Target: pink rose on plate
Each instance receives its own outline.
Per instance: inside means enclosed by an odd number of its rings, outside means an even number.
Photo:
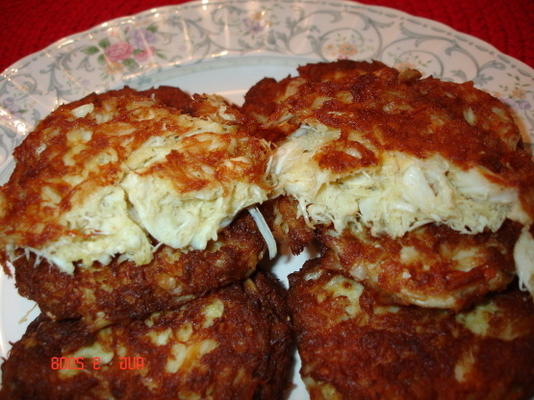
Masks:
[[[153,54],[153,53],[152,49],[146,49],[148,50],[137,51],[137,49],[134,53],[134,58],[139,62],[143,62],[149,59]]]
[[[127,58],[133,53],[133,48],[128,42],[122,41],[113,44],[106,48],[105,53],[110,60],[114,62],[118,62]]]

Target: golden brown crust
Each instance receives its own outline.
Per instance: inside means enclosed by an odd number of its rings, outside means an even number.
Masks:
[[[121,125],[121,116],[127,114],[128,105],[134,102],[141,102],[147,97],[141,96],[131,89],[126,88],[118,91],[112,91],[99,95],[93,93],[79,100],[60,107],[42,121],[14,151],[14,156],[17,162],[16,167],[7,184],[3,186],[0,193],[4,198],[4,214],[1,219],[4,234],[14,235],[21,244],[35,247],[54,239],[65,233],[65,229],[54,222],[55,215],[71,208],[72,186],[62,180],[65,175],[76,175],[81,173],[83,163],[108,147],[124,158],[123,137],[112,135]],[[98,109],[107,104],[112,105],[118,117],[116,123],[108,123],[91,142],[91,146],[79,155],[75,164],[70,166],[65,165],[63,158],[69,149],[68,137],[65,133],[74,129],[86,129],[92,131],[98,124],[91,118],[74,118],[70,111],[91,102]],[[93,177],[94,186],[105,185],[116,179],[119,172],[119,159],[98,167],[98,176]],[[48,184],[62,198],[55,211],[45,203],[41,190],[44,184]],[[137,146],[153,132],[153,126],[142,130],[146,135],[136,135]],[[29,229],[35,225],[42,229]],[[37,150],[47,145],[41,152]],[[135,148],[134,142],[128,145]]]
[[[336,261],[326,265],[388,296],[397,303],[407,305],[412,304],[427,307],[445,308],[457,310],[464,309],[491,292],[505,289],[515,276],[515,265],[513,255],[513,249],[521,230],[520,225],[507,220],[496,233],[488,232],[475,235],[462,234],[442,225],[426,225],[407,233],[402,238],[394,239],[384,235],[372,237],[368,230],[353,232],[347,229],[339,235],[328,229],[321,229],[320,240],[325,247],[334,250]]]
[[[157,88],[153,88],[140,92],[141,95],[153,98],[167,106],[172,107],[185,113],[192,114],[194,109],[194,102],[192,97],[187,93],[176,87],[166,86],[160,86]]]
[[[524,209],[534,218],[532,188],[534,184],[534,164],[529,153],[523,148],[519,131],[508,106],[492,96],[473,87],[472,82],[457,84],[430,78],[420,79],[420,73],[412,70],[400,72],[377,61],[371,63],[343,60],[337,62],[309,64],[298,68],[299,76],[286,78],[278,82],[269,78],[261,80],[246,95],[243,110],[249,117],[257,135],[279,143],[303,124],[318,122],[332,129],[340,129],[340,137],[332,142],[315,157],[321,168],[337,173],[348,173],[367,166],[380,165],[384,152],[399,151],[422,159],[439,155],[464,170],[477,166],[487,169],[486,177],[506,187],[519,187]]]
[[[131,155],[152,139],[158,144],[148,148],[149,158],[170,137],[181,141],[167,155],[134,175],[141,177],[149,175],[168,191],[187,195],[208,185],[218,199],[234,189],[231,182],[243,182],[258,191],[268,189],[264,179],[269,147],[260,140],[248,137],[240,124],[241,115],[238,109],[217,96],[189,95],[177,88],[161,87],[140,92],[127,88],[102,94],[92,94],[78,101],[60,107],[43,120],[15,151],[17,166],[8,183],[0,189],[0,260],[4,266],[11,261],[15,268],[16,284],[21,294],[35,301],[53,319],[82,318],[92,330],[125,318],[139,317],[155,311],[173,308],[208,291],[245,278],[253,272],[265,249],[265,244],[251,217],[243,213],[232,222],[224,221],[225,228],[218,232],[219,241],[210,240],[205,250],[175,249],[156,240],[147,226],[142,224],[131,193],[126,194],[125,179],[132,174]],[[107,214],[99,215],[107,200],[86,207],[87,200],[100,189],[111,190],[117,200],[110,208],[117,208],[120,219],[105,226]],[[73,272],[53,264],[59,248],[63,255],[72,249],[69,240],[79,246],[67,263]],[[166,198],[154,205],[141,196],[139,204],[162,208],[170,203]],[[74,223],[65,213],[88,208]],[[197,220],[203,222],[211,216],[208,208]],[[84,251],[97,248],[96,241],[100,247],[84,260]],[[196,129],[207,134],[180,136]],[[175,211],[182,204],[177,201],[166,207]],[[118,250],[125,241],[131,241],[124,253]],[[201,228],[184,223],[186,232]],[[209,196],[201,192],[192,202]],[[145,217],[150,224],[155,218]],[[204,173],[213,178],[208,182]]]
[[[262,204],[260,208],[269,226],[278,245],[279,251],[283,254],[292,254],[296,255],[302,252],[312,241],[314,237],[314,230],[305,221],[303,217],[297,215],[297,201],[288,196],[280,196]]]
[[[76,269],[73,275],[64,274],[44,260],[34,266],[34,256],[20,258],[14,262],[17,288],[22,295],[36,301],[42,310],[55,319],[79,318],[83,317],[86,324],[92,328],[99,328],[115,321],[127,318],[137,318],[152,312],[174,308],[210,290],[245,278],[253,272],[265,249],[264,241],[251,217],[244,213],[220,233],[219,240],[203,251],[190,251],[185,253],[162,245],[156,252],[153,261],[146,265],[138,266],[129,261],[121,262],[116,256],[111,265]]]
[[[218,183],[237,179],[267,187],[263,179],[269,154],[266,145],[261,141],[247,137],[246,132],[239,127],[241,115],[236,107],[217,99],[230,117],[223,122],[218,112],[217,106],[205,96],[190,97],[180,89],[164,88],[140,92],[128,88],[99,94],[91,94],[80,100],[61,106],[42,121],[15,150],[16,167],[8,183],[0,189],[0,232],[18,246],[37,248],[63,236],[85,236],[79,229],[70,229],[59,221],[59,216],[76,207],[75,199],[84,198],[99,188],[109,185],[116,185],[124,177],[124,160],[150,138],[166,134],[170,131],[177,137],[191,129],[183,126],[176,116],[187,112],[196,117],[208,117],[217,122],[236,129],[231,135],[219,135],[223,151],[206,149],[195,137],[184,138],[184,152],[172,151],[168,156],[170,165],[164,167],[158,162],[152,167],[158,169],[156,175],[170,177],[181,192],[200,190],[208,184],[203,178],[202,168],[213,167]],[[221,161],[242,156],[255,161],[250,164],[244,162],[237,168],[231,168]],[[91,104],[93,110],[85,116],[74,116],[72,111]]]
[[[145,320],[132,320],[123,322],[96,333],[88,333],[79,321],[53,322],[42,316],[32,323],[23,338],[13,346],[9,358],[2,366],[3,385],[0,397],[7,399],[152,399],[200,398],[205,399],[281,399],[288,386],[293,344],[288,324],[288,315],[283,292],[273,278],[260,274],[253,279],[221,289],[189,303],[176,311],[155,314]],[[51,358],[78,354],[84,347],[83,370],[51,370]],[[143,357],[144,367],[125,370],[120,368],[120,357]],[[101,352],[101,370],[93,368],[93,356]],[[106,354],[112,354],[110,361],[106,363]]]
[[[327,259],[307,262],[302,270],[290,276],[289,304],[296,333],[299,352],[303,363],[301,372],[313,399],[456,399],[460,398],[481,399],[529,399],[534,393],[534,306],[528,295],[515,289],[492,297],[472,310],[461,314],[415,307],[397,307],[381,302],[375,292],[334,272],[322,268]]]

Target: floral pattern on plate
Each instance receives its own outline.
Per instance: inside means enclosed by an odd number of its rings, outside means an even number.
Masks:
[[[488,44],[432,21],[414,17],[394,10],[345,1],[316,1],[225,0],[205,3],[195,2],[155,9],[130,17],[114,20],[55,43],[46,49],[20,61],[0,75],[0,164],[38,120],[62,103],[74,100],[94,91],[101,92],[144,75],[178,66],[203,62],[222,57],[239,61],[239,57],[280,55],[317,60],[332,60],[340,58],[363,59],[377,59],[398,68],[414,67],[440,78],[458,81],[473,80],[477,86],[502,98],[522,117],[527,131],[533,131],[534,73],[531,68],[499,52]]]
[[[142,65],[155,57],[166,59],[161,50],[156,47],[158,40],[157,32],[158,28],[154,23],[144,28],[125,28],[124,34],[119,30],[112,30],[107,38],[100,40],[96,45],[92,45],[82,49],[82,52],[90,56],[95,56],[99,64],[104,65],[103,75],[115,73],[122,74],[126,70],[132,72],[140,69]]]

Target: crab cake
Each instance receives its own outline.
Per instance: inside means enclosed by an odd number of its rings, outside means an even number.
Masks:
[[[8,183],[0,189],[0,244],[4,266],[9,263],[14,266],[18,288],[22,294],[36,301],[51,318],[75,318],[82,316],[97,327],[121,317],[128,317],[159,310],[213,288],[250,275],[265,249],[261,236],[249,217],[244,215],[234,220],[240,211],[266,199],[270,188],[265,178],[270,151],[266,141],[248,136],[241,127],[239,110],[218,96],[195,96],[189,100],[178,90],[160,100],[162,92],[138,93],[128,88],[99,95],[91,95],[77,102],[60,107],[42,122],[15,151],[17,166]]]
[[[90,334],[79,321],[65,321],[55,322],[43,316],[32,323],[23,338],[13,346],[8,359],[2,366],[3,385],[0,397],[7,399],[204,399],[265,399],[280,400],[288,387],[293,348],[283,290],[273,278],[260,274],[253,279],[221,289],[196,299],[176,310],[152,314],[147,319],[123,321]]]
[[[442,225],[429,224],[415,229],[396,239],[383,235],[374,238],[367,229],[360,231],[345,230],[339,235],[332,229],[324,229],[320,235],[320,241],[336,255],[336,262],[329,263],[328,266],[387,296],[397,303],[407,305],[411,304],[431,308],[448,308],[458,310],[465,308],[488,293],[505,289],[515,277],[513,249],[521,230],[520,225],[507,220],[496,233],[486,232],[473,235],[462,234]]]
[[[488,298],[471,309],[457,314],[450,311],[393,305],[384,302],[376,292],[338,273],[323,268],[328,259],[309,261],[302,270],[290,276],[289,305],[297,337],[297,344],[302,362],[301,374],[312,399],[367,399],[529,399],[534,393],[534,307],[528,294],[515,289]]]
[[[521,283],[534,292],[534,239],[529,229],[534,218],[534,162],[525,148],[508,106],[488,94],[473,87],[472,83],[457,84],[430,78],[421,79],[420,73],[414,70],[400,72],[379,62],[368,63],[344,60],[339,62],[311,64],[300,67],[298,76],[277,81],[267,78],[257,83],[247,94],[243,109],[252,121],[256,135],[272,141],[277,145],[270,168],[276,194],[292,196],[298,201],[298,212],[311,226],[332,225],[339,234],[347,227],[358,230],[368,228],[373,236],[386,235],[397,238],[420,226],[432,223],[445,225],[463,234],[477,234],[490,230],[496,232],[507,219],[520,223],[524,227],[515,258]]]
[[[20,294],[37,302],[42,311],[54,319],[78,318],[83,317],[85,324],[95,329],[124,318],[137,318],[152,312],[174,308],[212,289],[243,279],[253,273],[259,260],[265,249],[264,243],[250,215],[242,214],[229,226],[221,231],[216,242],[211,241],[205,250],[178,251],[168,246],[160,246],[153,254],[153,259],[147,264],[140,266],[131,261],[122,261],[116,257],[107,265],[96,264],[90,267],[77,268],[73,274],[67,274],[45,260],[38,260],[34,254],[24,255],[14,261],[16,283]]]

